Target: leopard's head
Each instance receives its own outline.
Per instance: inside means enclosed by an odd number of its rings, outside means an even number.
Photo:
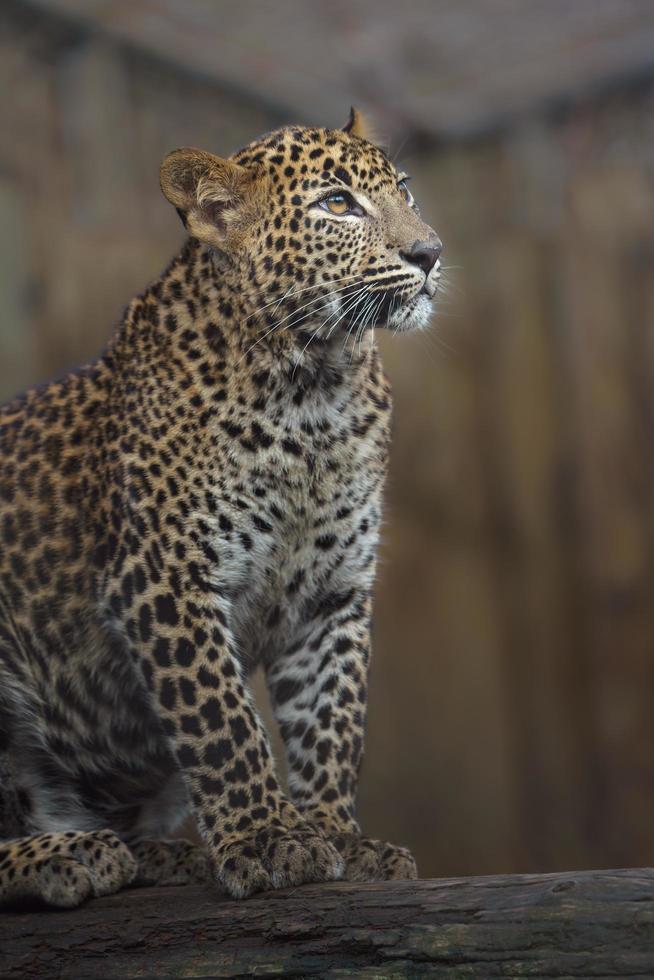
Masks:
[[[367,138],[366,123],[354,109],[344,130],[293,127],[281,129],[253,142],[227,160],[196,149],[178,149],[164,159],[161,169],[162,190],[178,211],[190,235],[211,248],[221,277],[235,286],[248,327],[256,331],[310,333],[327,339],[344,330],[360,337],[368,328],[385,327],[401,332],[426,326],[439,281],[441,242],[432,228],[423,221],[408,186],[408,176],[396,168],[382,149]]]

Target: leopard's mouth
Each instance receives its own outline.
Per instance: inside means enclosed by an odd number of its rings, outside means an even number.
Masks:
[[[348,308],[349,299],[346,293],[340,298],[341,314],[334,313],[327,334],[333,336],[336,326],[340,328],[339,332],[348,334],[356,332],[358,337],[373,329],[384,329],[401,332],[425,328],[432,312],[432,301],[438,289],[437,281],[426,279],[422,285],[406,298],[401,296],[397,288],[379,289],[365,295]],[[342,307],[346,307],[346,312],[342,313]]]
[[[438,283],[426,279],[421,289],[418,294],[418,296],[422,295],[426,295],[430,300],[434,297],[438,289]]]

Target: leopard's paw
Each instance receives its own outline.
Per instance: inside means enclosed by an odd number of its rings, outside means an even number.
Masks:
[[[9,907],[35,903],[60,908],[74,908],[90,897],[111,894],[130,884],[136,873],[136,863],[128,848],[109,830],[88,833],[71,831],[38,835],[13,841],[0,848],[0,904]]]
[[[131,851],[138,863],[138,872],[135,885],[182,885],[206,882],[209,878],[209,868],[208,855],[205,848],[186,840],[141,840],[130,844]]]
[[[412,880],[418,878],[416,862],[410,851],[406,848],[377,840],[352,834],[345,834],[330,838],[344,858],[345,866],[344,880],[355,881],[405,880]]]
[[[241,898],[246,897],[254,892],[300,885],[304,883],[337,880],[343,876],[344,862],[334,845],[312,826],[301,823],[289,829],[274,822],[249,835],[227,841],[217,849],[214,860],[215,874],[218,881],[232,897]]]

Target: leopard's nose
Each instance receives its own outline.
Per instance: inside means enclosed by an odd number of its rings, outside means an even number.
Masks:
[[[417,240],[407,250],[403,250],[399,253],[404,259],[422,269],[427,276],[436,263],[442,251],[442,243],[438,238],[434,241],[423,241]]]

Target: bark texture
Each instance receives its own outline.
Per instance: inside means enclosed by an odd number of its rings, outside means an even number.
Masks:
[[[206,887],[139,889],[96,900],[75,911],[14,913],[0,916],[0,976],[6,980],[17,978],[187,978],[389,978],[440,977],[491,978],[646,978],[654,975],[654,870],[641,869],[370,884],[338,884],[311,886],[262,895],[243,902],[227,900]]]

